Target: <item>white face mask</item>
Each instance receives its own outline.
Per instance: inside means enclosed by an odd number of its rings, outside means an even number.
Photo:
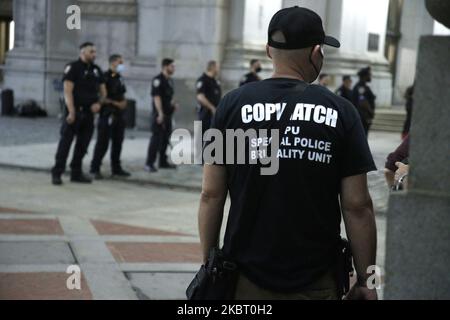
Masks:
[[[125,66],[123,64],[119,64],[116,69],[118,73],[121,73],[125,71]]]

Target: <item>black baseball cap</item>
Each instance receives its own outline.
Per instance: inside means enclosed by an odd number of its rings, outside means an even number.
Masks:
[[[290,50],[295,49],[300,49],[315,46],[313,45],[324,44],[338,48],[340,47],[340,42],[333,37],[325,35],[323,27],[322,20],[318,14],[307,8],[295,6],[279,10],[272,18],[268,30],[268,45],[274,48]],[[273,40],[272,35],[277,31],[282,32],[287,42],[278,42]]]

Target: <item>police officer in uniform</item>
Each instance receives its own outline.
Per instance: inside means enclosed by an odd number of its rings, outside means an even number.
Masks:
[[[346,99],[351,102],[353,102],[352,95],[352,80],[350,76],[348,75],[344,75],[342,79],[342,85],[336,90],[336,94]]]
[[[162,72],[153,79],[151,92],[153,108],[152,123],[152,128],[153,134],[150,141],[146,164],[146,170],[150,172],[156,172],[155,162],[159,151],[159,169],[175,169],[176,167],[168,162],[166,152],[172,130],[172,116],[178,107],[178,105],[173,101],[174,91],[174,84],[172,78],[175,71],[174,59],[165,58],[162,62]]]
[[[261,81],[261,79],[258,74],[262,71],[262,67],[260,61],[256,59],[252,59],[250,62],[250,72],[244,75],[240,81],[239,86],[242,86],[249,83],[254,82]]]
[[[328,74],[324,73],[322,74],[320,74],[319,79],[319,85],[320,85],[327,88],[329,85],[330,78]]]
[[[103,179],[100,168],[103,159],[107,151],[110,139],[111,141],[111,168],[113,176],[127,177],[131,174],[122,169],[120,158],[126,125],[123,113],[127,106],[127,102],[125,98],[126,88],[121,73],[124,69],[123,60],[122,55],[114,54],[109,57],[110,68],[104,75],[107,92],[107,98],[100,112],[97,129],[97,142],[95,148],[94,155],[91,164],[91,173],[95,179],[99,180]]]
[[[201,122],[202,120],[202,137],[207,129],[209,129],[212,117],[215,113],[216,109],[219,104],[222,94],[220,81],[217,79],[219,72],[219,67],[217,61],[209,61],[207,67],[207,71],[198,79],[196,83],[198,107],[198,117]]]
[[[375,115],[375,103],[376,97],[373,93],[371,89],[367,84],[371,82],[372,76],[370,66],[362,69],[358,72],[359,80],[353,89],[352,95],[352,99],[354,104],[359,112],[364,129],[367,137],[371,126],[373,119]]]
[[[272,78],[247,85],[232,91],[222,98],[210,127],[216,129],[224,136],[224,159],[228,158],[227,152],[233,152],[235,158],[224,162],[220,158],[207,161],[204,167],[202,192],[199,211],[199,230],[204,262],[208,260],[209,251],[218,245],[226,198],[229,193],[231,202],[222,250],[225,260],[236,263],[238,273],[234,298],[238,300],[283,299],[342,299],[342,283],[337,280],[338,260],[340,249],[340,226],[342,213],[353,253],[355,267],[358,280],[347,295],[347,299],[377,299],[376,289],[367,288],[368,267],[376,264],[376,229],[372,204],[367,184],[367,173],[376,169],[357,111],[349,102],[319,85],[309,85],[317,79],[324,62],[323,45],[340,46],[338,40],[325,35],[320,16],[306,8],[292,7],[277,11],[269,25],[267,53],[274,63],[274,73]],[[246,145],[229,151],[226,137],[229,131],[259,132],[259,129],[278,130],[279,138],[272,134],[272,143],[278,142],[275,153],[269,156],[269,160],[277,162],[276,172],[266,176],[261,170],[267,167],[267,161],[241,163],[237,162],[244,151],[246,160],[252,152],[246,153],[260,139],[247,139]],[[205,151],[212,149],[207,140]],[[215,149],[220,148],[215,140]]]
[[[55,185],[62,185],[61,175],[64,173],[67,159],[73,139],[76,135],[76,142],[72,161],[70,165],[71,169],[71,181],[79,183],[92,183],[91,179],[82,173],[82,160],[86,153],[94,130],[94,114],[99,112],[102,104],[106,96],[106,87],[101,69],[94,63],[96,56],[96,49],[93,43],[87,42],[80,45],[80,55],[79,59],[69,64],[65,67],[63,79],[65,104],[67,108],[66,115],[61,128],[61,137],[58,146],[56,156],[56,163],[52,170],[52,183]]]

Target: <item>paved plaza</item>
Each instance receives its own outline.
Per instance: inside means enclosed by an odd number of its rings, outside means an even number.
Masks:
[[[49,170],[52,165],[58,134],[58,120],[53,118],[36,120],[0,117],[0,299],[185,299],[184,291],[200,264],[200,250],[197,229],[197,212],[201,182],[201,167],[197,165],[184,165],[173,171],[161,171],[155,174],[149,174],[143,170],[147,146],[150,132],[129,131],[124,145],[123,158],[124,166],[132,172],[132,178],[125,180],[108,179],[89,185],[70,184],[66,175],[64,187],[56,187],[50,184]],[[388,196],[382,173],[383,163],[386,156],[401,140],[397,134],[375,132],[370,135],[370,143],[379,171],[370,174],[369,183],[377,214],[379,246],[377,264],[384,269],[385,216]],[[70,275],[66,271],[70,265],[78,265],[81,270],[81,290],[67,288],[66,282]],[[104,172],[109,172],[109,159],[107,155]],[[93,143],[86,159],[91,159]]]

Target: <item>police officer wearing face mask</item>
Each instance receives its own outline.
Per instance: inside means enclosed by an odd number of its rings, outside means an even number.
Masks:
[[[375,115],[375,109],[376,107],[375,102],[376,98],[368,84],[372,79],[371,67],[367,67],[362,69],[358,72],[359,80],[357,84],[353,87],[352,96],[353,102],[359,112],[364,129],[367,137],[371,126],[373,119]]]
[[[215,61],[209,61],[207,67],[207,71],[198,79],[196,83],[198,107],[198,117],[201,122],[202,120],[202,137],[207,129],[209,129],[212,117],[215,113],[220,101],[222,91],[220,82],[217,78],[219,73],[219,64]]]
[[[320,16],[306,8],[292,7],[279,10],[269,23],[267,53],[273,63],[274,73],[271,78],[243,86],[224,95],[210,127],[220,131],[224,139],[222,157],[210,160],[204,166],[202,191],[198,216],[199,233],[204,263],[208,260],[209,252],[219,244],[225,203],[230,195],[230,207],[222,251],[226,261],[235,262],[237,275],[229,278],[229,289],[235,292],[226,298],[239,300],[292,299],[341,299],[345,291],[343,284],[349,273],[348,268],[338,268],[343,260],[340,224],[343,216],[353,255],[357,278],[357,282],[347,295],[347,299],[377,299],[376,290],[367,286],[369,277],[368,268],[376,264],[376,229],[372,203],[368,190],[366,173],[376,169],[357,111],[349,102],[321,86],[312,84],[320,74],[324,60],[323,45],[340,46],[339,41],[325,34]],[[264,129],[271,133],[271,143],[278,143],[257,152],[264,161],[252,162],[252,145],[257,139],[248,139],[244,146],[227,147],[230,141],[226,140],[229,131],[260,132]],[[272,175],[260,171],[267,168],[265,159],[278,163]],[[215,148],[221,143],[213,139]],[[205,151],[211,147],[206,140]],[[238,162],[244,155],[246,163]],[[227,274],[226,267],[219,271]]]
[[[152,128],[153,134],[150,141],[145,169],[150,172],[156,172],[155,161],[159,152],[159,169],[175,169],[176,167],[168,162],[166,152],[172,130],[172,115],[178,108],[178,104],[174,102],[173,98],[174,94],[174,84],[172,77],[175,71],[174,59],[165,58],[162,62],[162,72],[154,78],[153,77],[151,91],[153,109],[152,122]]]
[[[252,59],[250,62],[250,72],[245,75],[244,75],[240,81],[239,86],[242,86],[249,83],[254,82],[261,81],[261,79],[258,74],[262,71],[262,69],[260,61],[256,59]]]
[[[80,55],[79,59],[69,64],[65,67],[63,79],[64,87],[64,96],[66,107],[66,116],[61,128],[61,136],[55,158],[56,162],[52,170],[52,184],[61,186],[62,182],[61,175],[65,172],[66,163],[73,139],[77,138],[71,164],[71,181],[79,183],[92,183],[91,179],[82,173],[82,160],[86,153],[94,130],[94,114],[99,112],[106,96],[106,87],[101,69],[94,63],[96,56],[96,49],[93,43],[87,42],[80,46]]]
[[[111,168],[113,176],[127,177],[131,174],[122,169],[120,158],[125,131],[126,126],[123,112],[127,106],[127,102],[125,98],[126,88],[121,74],[124,70],[123,60],[122,55],[114,54],[109,57],[110,68],[104,75],[107,91],[107,98],[101,110],[98,122],[97,135],[97,142],[95,148],[94,155],[91,164],[91,173],[95,179],[99,180],[103,179],[100,168],[103,159],[107,151],[110,139],[111,141]]]
[[[352,97],[352,80],[350,76],[349,75],[345,75],[342,79],[342,85],[337,89],[335,93],[340,96],[346,99],[351,102],[353,102]]]

